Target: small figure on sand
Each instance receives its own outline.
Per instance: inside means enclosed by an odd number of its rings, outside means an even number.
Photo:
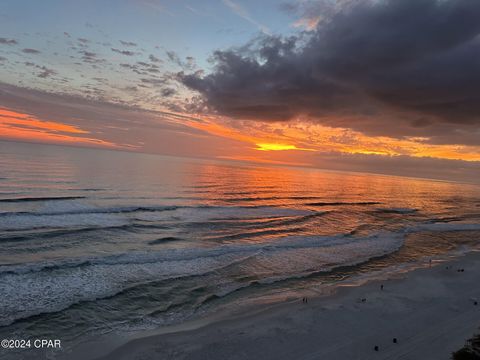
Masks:
[[[303,303],[308,303],[308,298],[307,297],[303,297],[302,300]]]
[[[381,283],[380,289],[383,290],[384,289],[384,285],[382,284]]]
[[[375,351],[379,351],[379,347],[376,345],[375,344],[374,349]]]

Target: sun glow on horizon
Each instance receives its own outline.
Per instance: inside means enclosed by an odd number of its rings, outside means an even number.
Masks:
[[[318,124],[306,123],[299,121],[286,124],[270,123],[240,122],[236,123],[214,116],[203,116],[199,118],[186,114],[168,120],[179,126],[199,130],[201,133],[235,141],[232,147],[211,156],[218,157],[240,158],[258,162],[293,163],[309,164],[311,158],[304,152],[323,153],[358,154],[368,156],[408,156],[470,161],[480,161],[480,147],[476,146],[437,144],[429,143],[429,137],[414,137],[401,139],[382,136],[371,136],[349,129],[328,127]],[[139,151],[143,147],[120,142],[102,131],[92,131],[82,125],[49,120],[34,115],[0,106],[0,138],[24,141],[32,141],[114,148]],[[102,138],[96,138],[95,134],[103,134]]]
[[[263,151],[275,151],[294,150],[304,150],[298,148],[294,145],[283,144],[273,143],[259,143],[255,144],[257,146],[256,150]]]
[[[297,162],[303,162],[300,153],[304,151],[324,153],[333,152],[348,154],[354,154],[378,156],[395,156],[428,157],[453,160],[480,161],[480,150],[478,146],[439,144],[429,143],[429,138],[425,137],[400,138],[394,138],[383,136],[369,136],[353,130],[344,128],[334,128],[317,124],[312,124],[297,122],[286,124],[260,124],[250,123],[246,126],[236,126],[215,117],[203,117],[201,122],[190,121],[186,125],[213,135],[234,140],[248,144],[252,144],[256,146],[245,148],[245,154],[239,154],[234,156],[247,156],[248,149],[253,150],[258,154],[289,153],[296,154]]]

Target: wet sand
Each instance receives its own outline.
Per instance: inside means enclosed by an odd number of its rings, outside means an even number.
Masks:
[[[449,359],[452,352],[460,348],[466,339],[472,336],[480,325],[480,305],[475,305],[480,299],[480,253],[472,253],[452,261],[434,265],[403,274],[400,278],[372,281],[360,286],[342,286],[333,296],[309,298],[306,304],[301,297],[290,302],[237,317],[218,321],[195,328],[139,338],[128,342],[100,359],[102,360],[167,359],[340,359]],[[83,358],[89,358],[88,354],[82,353]]]

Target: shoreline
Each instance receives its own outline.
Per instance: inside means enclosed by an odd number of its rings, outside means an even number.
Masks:
[[[368,280],[361,284],[341,283],[333,294],[309,298],[306,305],[301,298],[268,306],[259,306],[242,315],[217,314],[207,318],[160,329],[152,335],[151,331],[118,340],[117,344],[111,342],[110,350],[99,353],[98,348],[85,345],[64,356],[69,359],[148,359],[152,358],[171,359],[293,359],[450,359],[451,353],[463,346],[465,340],[471,337],[480,325],[480,305],[475,306],[474,301],[480,300],[480,288],[475,287],[480,273],[480,252],[473,251],[449,261],[440,261],[431,267],[418,268],[404,273],[396,273],[387,278]],[[375,345],[379,347],[379,351],[374,350]],[[456,269],[466,269],[462,273]]]

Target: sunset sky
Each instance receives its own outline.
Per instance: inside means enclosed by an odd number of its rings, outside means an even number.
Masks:
[[[152,153],[319,167],[324,168],[475,181],[480,171],[480,0],[102,0],[3,0],[0,4],[0,139],[110,148]]]

